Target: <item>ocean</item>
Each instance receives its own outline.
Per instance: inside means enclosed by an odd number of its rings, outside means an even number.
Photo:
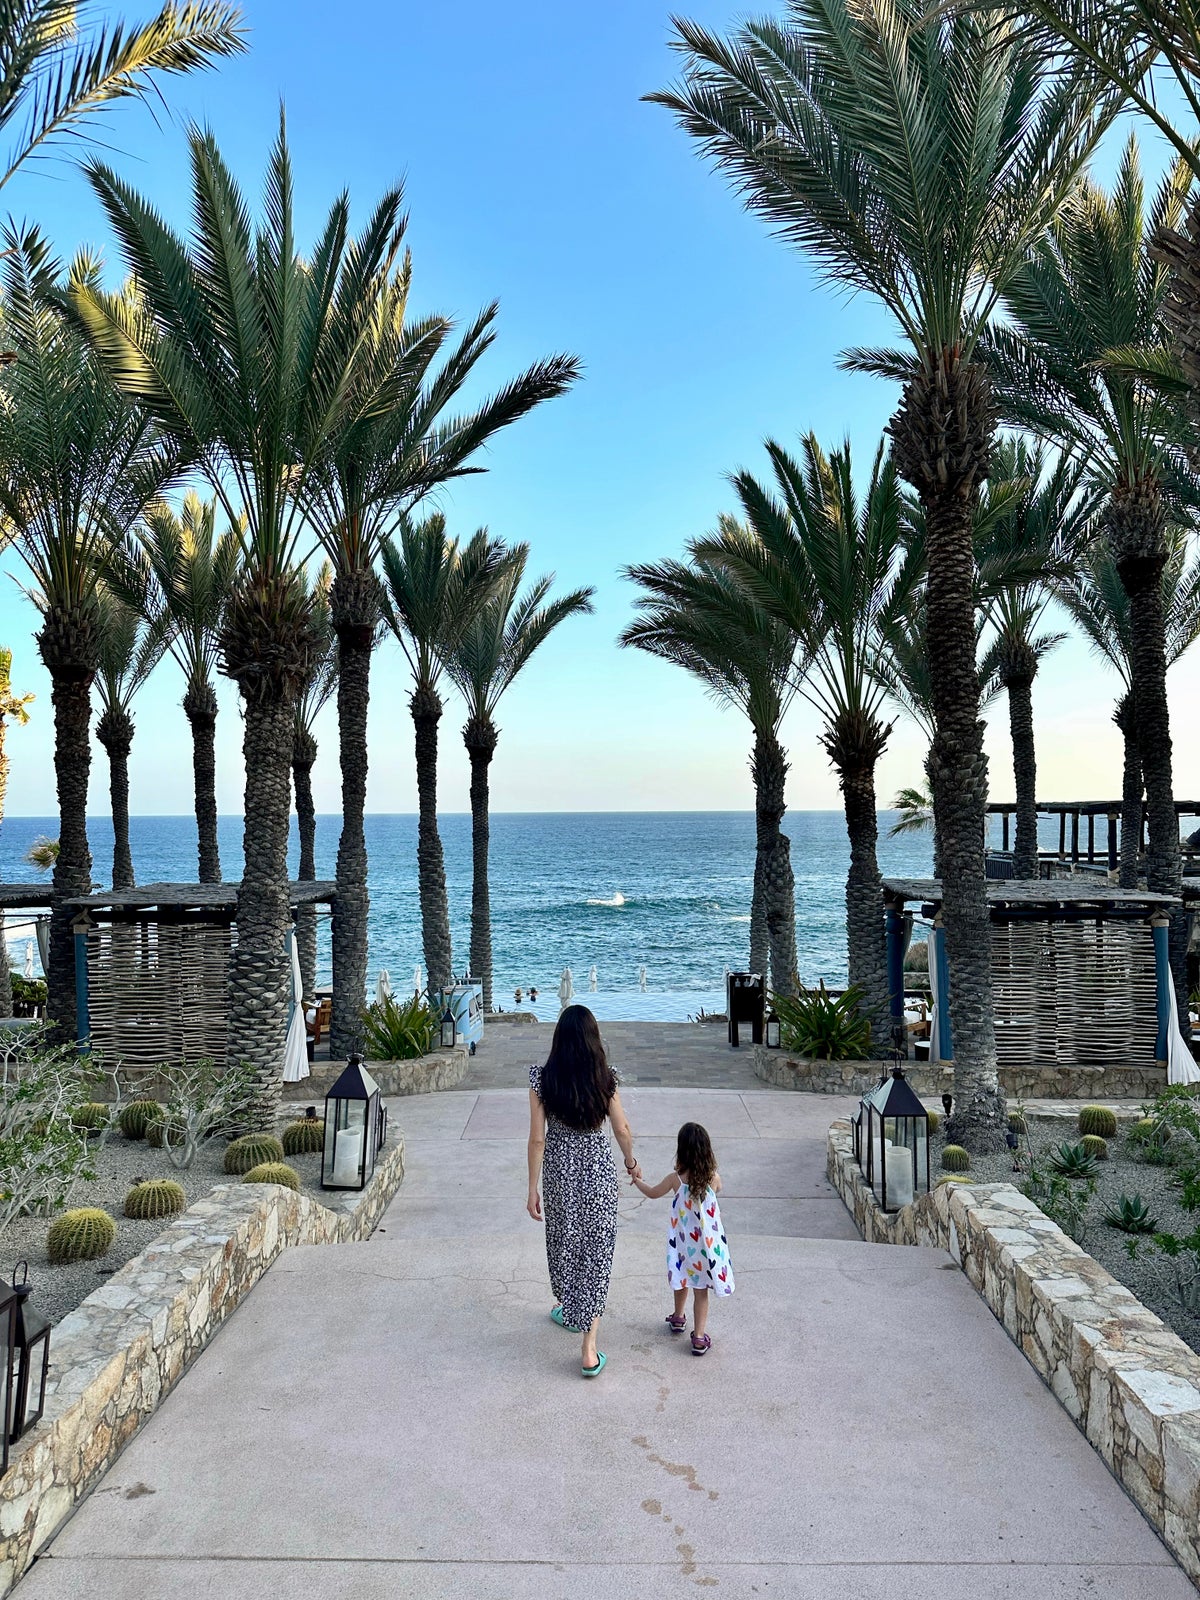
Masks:
[[[497,814],[491,818],[491,886],[496,1005],[513,1009],[515,988],[539,990],[535,1011],[549,1020],[557,1015],[560,974],[570,967],[577,996],[605,1019],[683,1020],[701,1009],[722,1010],[724,973],[747,965],[755,822],[750,812]],[[846,982],[844,894],[849,851],[841,812],[791,812],[785,818],[795,876],[799,971],[805,984]],[[422,959],[416,873],[416,816],[376,814],[366,817],[371,889],[370,982],[385,968],[397,993],[409,992]],[[138,882],[195,880],[195,824],[188,816],[132,818],[131,847]],[[441,817],[456,971],[467,965],[471,887],[470,816],[449,813]],[[35,838],[57,833],[56,818],[10,817],[0,827],[0,874],[4,881],[28,881],[38,876],[23,858]],[[880,864],[885,875],[922,876],[932,870],[929,836],[886,837],[893,813],[880,814]],[[219,822],[222,869],[228,879],[241,875],[242,819],[230,815]],[[96,883],[110,882],[112,823],[98,816],[89,825]],[[340,817],[317,818],[317,873],[333,878]],[[26,932],[14,929],[10,913],[9,948],[18,969],[24,962]],[[319,976],[329,977],[328,923],[320,926]],[[292,872],[298,850],[293,819]]]

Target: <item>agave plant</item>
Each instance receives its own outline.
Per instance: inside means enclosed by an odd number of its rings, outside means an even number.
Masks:
[[[1148,1207],[1141,1194],[1129,1195],[1123,1192],[1114,1204],[1104,1210],[1104,1220],[1111,1226],[1129,1234],[1154,1233],[1158,1226],[1157,1219],[1151,1215]]]
[[[1074,1179],[1085,1179],[1094,1177],[1097,1163],[1095,1156],[1080,1143],[1071,1143],[1063,1142],[1048,1157],[1049,1164],[1054,1171],[1063,1177]]]
[[[413,1059],[427,1053],[432,1045],[436,1024],[435,1017],[424,996],[415,995],[406,1002],[399,1002],[390,994],[370,1005],[363,1014],[362,1025],[365,1052],[369,1060],[386,1061]]]
[[[828,1060],[864,1060],[871,1054],[871,1019],[863,1010],[865,995],[853,985],[839,995],[830,994],[822,980],[816,990],[802,990],[796,995],[772,994],[772,1003],[781,1023],[781,1038],[785,1047],[811,1059]]]

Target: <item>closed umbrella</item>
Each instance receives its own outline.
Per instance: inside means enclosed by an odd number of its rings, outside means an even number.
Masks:
[[[413,982],[414,984],[414,993],[418,996],[425,990],[423,968],[419,965],[415,969]]]
[[[33,949],[34,949],[33,940],[27,940],[25,948],[24,975],[26,979],[32,980],[34,976]]]
[[[376,989],[376,1002],[381,1004],[392,996],[392,988],[388,969],[381,969],[378,975]]]
[[[647,969],[643,964],[639,969],[638,979],[639,983],[639,990],[645,992],[647,988]]]
[[[288,951],[290,959],[292,982],[292,1008],[286,1042],[283,1082],[297,1082],[309,1077],[310,1071],[307,1056],[307,1033],[302,1002],[302,980],[295,929],[288,934]]]
[[[572,970],[568,967],[563,970],[558,991],[560,1002],[560,1008],[564,1008],[572,1001],[574,993]]]
[[[588,987],[590,992],[597,992],[597,967],[593,964],[590,968],[589,972]]]

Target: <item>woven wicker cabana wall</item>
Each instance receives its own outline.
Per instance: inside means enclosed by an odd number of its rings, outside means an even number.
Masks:
[[[1146,922],[1088,921],[1059,922],[1038,920],[995,922],[992,928],[992,975],[998,1065],[1008,1067],[1098,1066],[1154,1065],[1158,1030],[1156,976],[1152,929]]]
[[[88,999],[91,1050],[107,1059],[120,1061],[127,1070],[153,1069],[165,1063],[223,1062],[226,1052],[229,960],[237,930],[231,922],[154,919],[94,924],[87,933]]]

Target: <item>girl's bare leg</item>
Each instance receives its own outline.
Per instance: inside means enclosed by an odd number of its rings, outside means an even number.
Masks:
[[[595,1318],[588,1329],[584,1332],[581,1353],[581,1365],[590,1369],[597,1364],[597,1335],[599,1323],[599,1318]]]
[[[684,1288],[673,1290],[674,1306],[674,1314],[677,1319],[685,1315],[687,1302],[688,1290]]]
[[[694,1327],[693,1331],[698,1336],[704,1336],[706,1329],[709,1304],[709,1289],[697,1289],[693,1291]]]

